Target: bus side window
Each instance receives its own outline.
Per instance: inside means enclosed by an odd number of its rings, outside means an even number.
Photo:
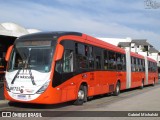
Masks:
[[[150,71],[150,62],[148,60],[148,71]]]
[[[125,72],[126,70],[126,57],[124,53],[122,56],[122,67],[124,68],[122,68]]]
[[[90,69],[94,69],[94,60],[93,51],[93,47],[89,46],[88,49],[88,54],[89,66]]]
[[[104,69],[107,70],[108,68],[108,51],[106,50],[104,50]]]
[[[139,71],[142,71],[142,59],[139,59]]]
[[[108,52],[109,62],[109,69],[114,70],[116,69],[116,53],[111,51]]]
[[[101,56],[96,56],[96,69],[101,69]]]
[[[135,61],[134,57],[131,57],[131,68],[132,72],[135,72],[136,71],[135,66]]]
[[[138,73],[139,69],[139,59],[137,58],[135,58],[136,64],[135,62],[136,66],[136,70]]]
[[[75,45],[76,49],[76,58],[77,68],[80,69],[88,68],[88,64],[87,51],[87,46],[80,43],[76,43]]]
[[[154,72],[154,63],[152,61],[152,72]]]
[[[95,61],[95,69],[99,69],[98,70],[102,69],[102,49],[97,47],[94,47]]]
[[[118,70],[122,70],[122,55],[118,53],[117,54],[116,58],[117,60],[117,68]]]
[[[142,63],[142,71],[145,71],[145,62],[143,58]]]
[[[64,73],[73,72],[73,51],[71,50],[66,50],[64,51],[63,64],[63,71]]]
[[[158,63],[154,63],[154,72],[157,72],[158,69],[157,64]]]

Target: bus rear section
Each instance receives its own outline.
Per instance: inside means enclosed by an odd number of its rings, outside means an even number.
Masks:
[[[146,59],[146,63],[148,67],[148,74],[146,71],[146,80],[147,82],[145,83],[152,84],[154,86],[157,82],[158,84],[158,71],[157,62],[156,61],[152,59],[147,57]]]
[[[144,56],[131,52],[130,52],[126,50],[126,55],[127,67],[126,76],[127,74],[126,79],[127,77],[126,83],[126,87],[127,89],[131,88],[140,87],[141,89],[146,85],[150,85],[150,84],[154,85],[158,82],[158,78],[157,65],[156,61],[148,57]]]

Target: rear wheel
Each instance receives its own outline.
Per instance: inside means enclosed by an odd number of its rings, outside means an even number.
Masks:
[[[77,100],[73,103],[76,105],[83,105],[84,102],[87,101],[87,93],[86,95],[87,91],[87,87],[82,85],[81,85],[77,95],[78,95],[77,98]]]
[[[113,93],[114,96],[118,96],[120,93],[120,82],[117,82],[115,90]]]

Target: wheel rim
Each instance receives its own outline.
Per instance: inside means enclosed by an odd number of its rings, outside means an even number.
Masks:
[[[120,89],[119,86],[119,85],[117,85],[116,90],[118,94]]]
[[[78,95],[78,99],[83,100],[85,95],[84,96],[84,91],[83,90],[79,90]]]

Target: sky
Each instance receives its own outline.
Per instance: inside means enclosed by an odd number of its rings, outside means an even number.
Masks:
[[[22,26],[26,28],[33,28],[38,29],[42,31],[75,31],[85,33],[92,36],[97,37],[125,38],[130,37],[133,39],[147,39],[149,43],[153,45],[156,49],[160,50],[160,0],[0,0],[0,23],[7,22],[13,22]]]

